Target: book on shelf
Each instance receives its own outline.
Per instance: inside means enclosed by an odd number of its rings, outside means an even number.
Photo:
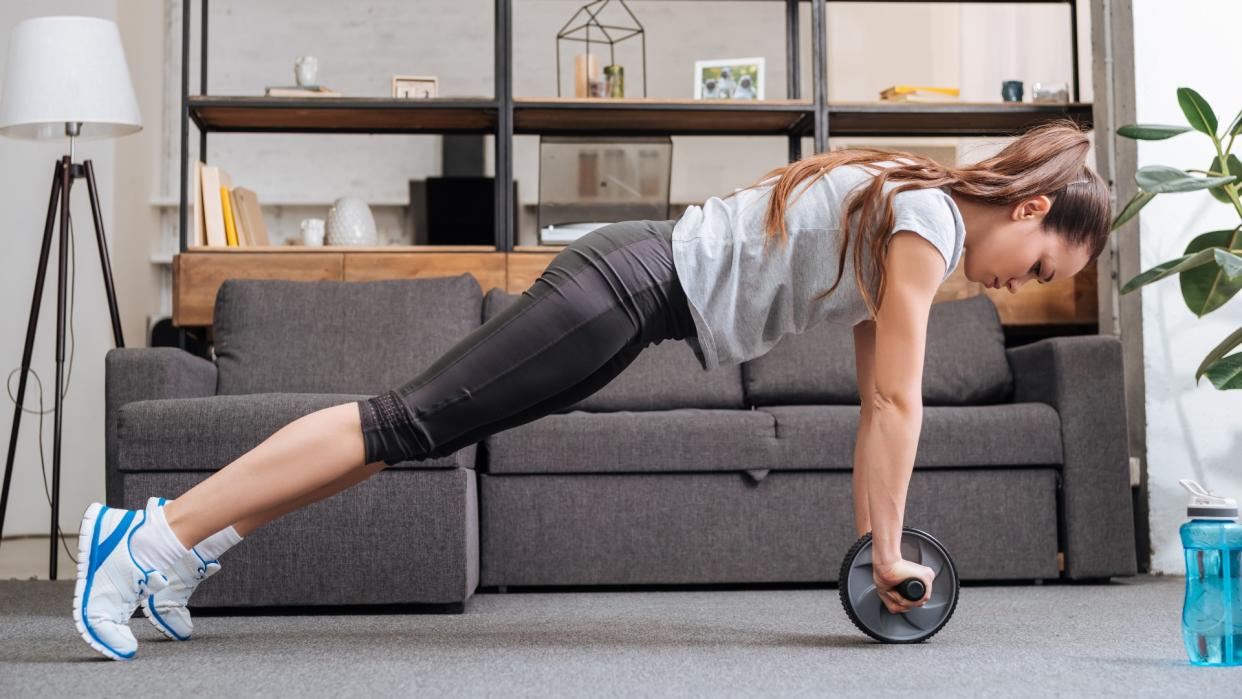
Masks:
[[[201,196],[203,207],[205,245],[210,246],[227,246],[223,221],[223,213],[219,191],[221,184],[220,170],[217,166],[201,165]]]
[[[191,220],[190,245],[202,246],[207,244],[204,223],[202,188],[203,163],[195,159],[193,186],[192,184],[193,194],[192,208],[189,213]]]
[[[239,246],[249,246],[253,245],[245,228],[244,223],[240,215],[237,194],[237,188],[228,191],[229,202],[229,206],[239,243]]]
[[[201,213],[202,232],[195,231],[194,244],[215,247],[246,247],[270,244],[258,197],[253,191],[242,187],[233,187],[230,174],[216,166],[207,165],[197,162],[195,167],[196,177],[195,206]]]
[[[240,247],[235,224],[232,213],[231,199],[228,187],[221,185],[219,192],[222,204],[222,214],[225,230],[227,243],[229,247]]]
[[[880,99],[884,101],[905,102],[942,102],[959,100],[960,92],[959,88],[928,86],[896,85],[884,89],[880,93]]]
[[[338,97],[342,96],[341,92],[322,86],[307,87],[295,86],[269,86],[265,88],[265,96],[272,97]]]
[[[260,204],[256,193],[251,190],[241,187],[236,187],[233,191],[237,203],[234,209],[236,217],[241,221],[250,245],[256,245],[265,246],[270,245],[267,231],[261,211]]]

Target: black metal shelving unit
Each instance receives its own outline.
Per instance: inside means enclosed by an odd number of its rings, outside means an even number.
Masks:
[[[495,250],[512,252],[515,241],[512,147],[514,134],[671,135],[706,135],[787,136],[790,162],[801,158],[802,138],[813,135],[815,152],[827,151],[830,122],[837,136],[976,136],[1009,135],[1049,118],[1068,117],[1089,125],[1092,105],[1079,102],[1077,0],[1008,0],[1000,4],[1064,4],[1069,6],[1073,72],[1070,104],[995,103],[925,104],[827,103],[826,3],[835,0],[749,0],[785,3],[787,99],[746,102],[688,100],[515,98],[512,92],[512,0],[495,0],[494,97],[407,99],[356,97],[326,98],[288,98],[211,96],[207,94],[209,0],[201,0],[199,95],[189,95],[189,71],[192,0],[183,0],[179,251],[187,251],[187,230],[190,121],[199,129],[199,155],[206,162],[208,132],[237,133],[492,134],[495,138]],[[801,100],[799,28],[801,1],[811,3],[813,97]],[[993,2],[989,0],[959,0],[965,3]],[[939,0],[898,0],[919,3]]]

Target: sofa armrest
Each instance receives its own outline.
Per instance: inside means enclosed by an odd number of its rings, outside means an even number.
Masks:
[[[216,395],[217,369],[213,362],[177,348],[164,347],[115,348],[108,351],[105,358],[105,463],[106,505],[122,507],[116,429],[118,412],[125,404],[141,400],[175,398],[204,397]]]
[[[1049,338],[1006,351],[1014,376],[1014,402],[1042,402],[1055,408],[1060,416],[1063,456],[1061,478],[1061,535],[1065,577],[1076,579],[1134,575],[1137,571],[1128,454],[1128,442],[1121,345],[1115,336],[1098,335]]]

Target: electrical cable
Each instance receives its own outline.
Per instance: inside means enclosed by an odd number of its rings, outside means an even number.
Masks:
[[[11,371],[6,380],[6,391],[11,402],[24,412],[39,414],[38,445],[43,487],[50,511],[52,503],[47,477],[46,462],[43,447],[43,416],[55,412],[55,408],[45,411],[43,400],[43,386],[36,371],[32,368],[26,368],[34,378],[39,390],[39,411],[28,410],[22,405],[18,405],[16,397],[12,392],[11,385],[13,374],[21,371],[21,366]],[[70,351],[66,372],[64,389],[61,395],[62,404],[68,393],[73,364],[75,346],[73,326],[73,313],[76,281],[76,252],[74,241],[72,215],[68,214],[69,228],[69,285],[70,289],[68,319]],[[58,537],[66,553],[76,566],[78,561],[66,542],[64,534],[58,521],[56,527]]]

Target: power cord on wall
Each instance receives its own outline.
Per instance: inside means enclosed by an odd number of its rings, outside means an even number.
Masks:
[[[69,357],[66,371],[64,391],[61,396],[62,400],[67,396],[72,370],[75,345],[73,327],[73,317],[76,271],[76,261],[72,218],[71,213],[68,217],[69,225],[69,265],[70,272],[69,281],[70,285],[68,317],[69,337]],[[29,410],[22,406],[18,407],[25,412],[39,415],[38,443],[43,485],[50,511],[52,504],[43,448],[43,415],[54,413],[55,409],[44,411],[42,383],[34,369],[30,367],[29,372],[33,375],[38,386],[40,407],[38,411]],[[58,521],[56,525],[57,534],[65,551],[76,566],[77,560],[67,543]],[[21,366],[11,371],[6,381],[6,391],[11,401],[16,406],[18,401],[11,388],[12,376],[21,370]]]

